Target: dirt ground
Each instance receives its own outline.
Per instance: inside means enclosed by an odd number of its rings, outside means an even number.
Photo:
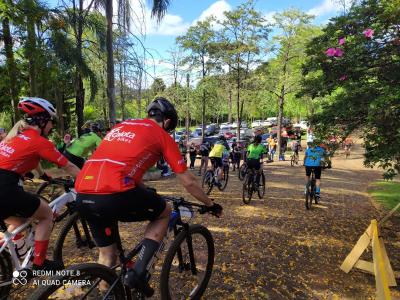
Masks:
[[[341,151],[333,160],[333,168],[322,173],[321,202],[310,210],[305,209],[303,190],[304,182],[304,170],[302,166],[291,167],[289,161],[264,164],[264,171],[266,175],[267,189],[263,200],[255,199],[248,205],[243,205],[241,197],[242,182],[238,180],[236,172],[231,172],[227,188],[223,193],[213,190],[211,197],[225,208],[223,218],[218,219],[209,215],[197,215],[191,222],[205,225],[212,232],[215,242],[216,255],[213,274],[203,299],[371,299],[375,297],[375,281],[372,275],[353,270],[348,274],[340,271],[339,266],[367,227],[373,218],[381,218],[385,212],[372,202],[366,191],[369,184],[381,176],[379,171],[362,167],[362,149],[359,141],[355,146],[350,157],[346,160]],[[383,229],[381,233],[399,284],[400,280],[400,219],[393,218]],[[174,177],[162,180],[147,182],[161,193],[171,195],[189,197]],[[121,233],[124,245],[128,248],[140,240],[145,224],[121,224]],[[80,253],[72,245],[65,250],[70,255],[67,264],[94,260],[96,253]],[[400,287],[391,289],[393,296],[400,298]],[[361,258],[371,261],[371,251]],[[156,277],[151,283],[155,288],[158,284]]]

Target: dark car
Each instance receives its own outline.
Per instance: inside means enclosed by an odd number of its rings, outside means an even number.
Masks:
[[[206,136],[204,139],[204,141],[209,143],[211,147],[212,146],[213,146],[219,138],[219,136]]]
[[[211,124],[207,126],[205,133],[206,136],[211,136],[216,134],[218,130],[216,129],[218,129],[216,124]]]

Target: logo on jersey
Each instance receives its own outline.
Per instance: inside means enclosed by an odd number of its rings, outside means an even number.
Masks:
[[[15,149],[7,145],[6,143],[2,142],[0,144],[0,154],[6,157],[10,157],[15,151]]]
[[[115,140],[130,143],[134,139],[135,135],[135,133],[128,131],[123,131],[122,128],[124,127],[119,127],[112,129],[106,136],[104,139],[104,140],[111,141]]]
[[[22,134],[19,134],[18,137],[26,141],[30,140],[31,138]]]

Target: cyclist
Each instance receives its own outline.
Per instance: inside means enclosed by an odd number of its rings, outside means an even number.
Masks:
[[[320,192],[321,174],[322,170],[321,163],[322,158],[325,156],[325,150],[318,146],[312,141],[308,141],[307,144],[308,148],[305,152],[304,160],[304,164],[306,172],[306,178],[305,193],[307,193],[306,185],[310,179],[311,173],[313,169],[314,171],[316,182],[316,197],[320,199]]]
[[[203,192],[194,175],[189,172],[177,145],[169,134],[176,127],[178,118],[175,108],[166,98],[158,97],[147,108],[148,118],[141,120],[127,120],[115,125],[85,164],[76,181],[77,199],[77,205],[82,214],[87,218],[95,241],[99,249],[99,263],[109,266],[116,265],[118,253],[116,242],[119,237],[118,232],[118,221],[130,222],[150,220],[144,235],[140,252],[134,266],[125,277],[125,284],[141,291],[148,296],[152,296],[153,290],[146,281],[147,273],[146,268],[156,251],[167,230],[172,207],[159,195],[142,184],[142,178],[145,172],[151,167],[163,156],[177,176],[181,183],[191,195],[208,206],[210,211],[221,214],[223,208],[214,202]]]
[[[347,152],[349,156],[350,155],[350,151],[353,144],[353,142],[352,138],[348,136],[344,141],[344,150],[346,154]]]
[[[39,98],[31,98],[25,97],[18,103],[18,109],[25,114],[23,119],[17,122],[7,136],[0,144],[0,219],[5,221],[9,226],[8,230],[12,230],[26,222],[26,218],[32,218],[38,220],[35,232],[33,269],[40,270],[45,270],[56,269],[59,267],[57,263],[45,259],[49,241],[53,220],[52,212],[49,206],[46,202],[31,194],[24,191],[20,180],[24,175],[37,167],[41,158],[56,164],[74,177],[78,174],[79,169],[64,157],[47,138],[53,127],[53,120],[56,116],[56,111],[52,104],[46,100]]]
[[[291,147],[293,152],[294,152],[294,155],[298,157],[297,158],[299,157],[300,143],[299,144],[298,140],[293,140],[292,143]]]
[[[226,141],[225,137],[222,135],[220,135],[218,140],[214,145],[209,154],[209,155],[211,162],[213,171],[216,172],[217,177],[216,178],[216,185],[220,187],[221,185],[220,180],[222,180],[222,178],[223,156],[225,151],[229,151],[229,146]]]
[[[253,169],[256,170],[256,183],[258,186],[259,182],[261,173],[261,162],[263,155],[266,151],[266,150],[265,146],[261,144],[262,138],[259,134],[254,137],[253,143],[250,144],[247,148],[247,165],[249,169]]]
[[[101,137],[102,132],[100,126],[96,123],[92,123],[89,128],[86,129],[84,134],[83,134],[78,138],[72,141],[66,148],[63,154],[66,158],[77,166],[82,170],[85,160],[88,156],[90,152],[94,151],[98,146],[102,140]]]
[[[202,143],[200,146],[201,161],[201,165],[199,170],[198,175],[201,176],[201,172],[203,169],[204,167],[204,172],[207,170],[209,157],[210,147],[208,142],[205,142],[204,139]]]

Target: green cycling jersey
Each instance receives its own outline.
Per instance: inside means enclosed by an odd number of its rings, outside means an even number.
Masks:
[[[89,155],[89,153],[96,149],[102,140],[96,133],[92,132],[81,135],[79,138],[78,138],[72,141],[71,145],[69,145],[66,149],[66,151],[78,157],[85,158]]]
[[[266,148],[261,144],[256,145],[254,144],[250,144],[247,149],[248,154],[247,158],[250,159],[260,159],[262,155],[262,154],[266,152]]]

